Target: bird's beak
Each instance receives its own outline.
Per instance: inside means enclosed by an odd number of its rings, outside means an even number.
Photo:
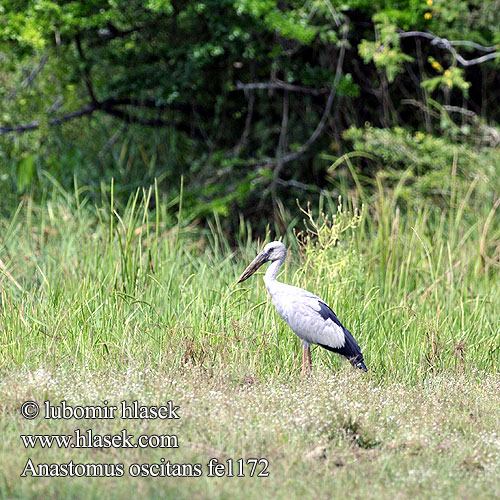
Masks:
[[[256,272],[267,260],[267,255],[261,251],[257,256],[248,266],[244,271],[240,277],[237,283],[243,282]]]

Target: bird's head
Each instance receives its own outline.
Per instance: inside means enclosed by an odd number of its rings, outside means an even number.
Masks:
[[[238,283],[246,280],[253,274],[265,263],[271,261],[284,260],[286,256],[286,248],[284,244],[279,241],[274,241],[267,244],[264,248],[255,258],[248,266],[239,278]]]

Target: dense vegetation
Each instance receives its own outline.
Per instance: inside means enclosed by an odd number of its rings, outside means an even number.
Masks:
[[[371,194],[376,170],[384,169],[388,187],[405,175],[413,185],[407,202],[438,191],[456,163],[460,180],[467,182],[476,174],[490,176],[499,141],[499,78],[497,45],[500,41],[500,10],[496,1],[389,0],[384,2],[323,0],[283,2],[275,0],[140,1],[102,0],[83,1],[5,0],[0,8],[0,40],[1,74],[0,159],[2,166],[2,198],[13,201],[28,190],[39,194],[54,180],[71,190],[75,174],[80,186],[88,186],[90,196],[97,197],[114,176],[116,197],[127,196],[138,186],[150,186],[156,176],[161,193],[167,193],[173,211],[177,208],[180,177],[184,177],[184,207],[194,219],[220,213],[224,228],[235,229],[240,212],[256,223],[273,214],[279,223],[283,208],[295,207],[295,198],[316,199],[322,191],[338,193],[356,186]],[[362,153],[331,170],[331,164],[352,150]]]

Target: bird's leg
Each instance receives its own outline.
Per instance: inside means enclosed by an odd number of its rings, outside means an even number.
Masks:
[[[310,348],[308,345],[303,345],[302,369],[302,376],[308,376],[311,374],[312,370],[312,366]]]
[[[307,347],[307,353],[306,351],[307,358],[307,362],[308,366],[307,367],[308,371],[308,375],[311,375],[312,371],[312,367],[311,352],[310,347]]]

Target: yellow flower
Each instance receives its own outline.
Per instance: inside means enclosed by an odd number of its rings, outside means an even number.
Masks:
[[[449,69],[448,69],[444,71],[444,75],[448,77],[452,74],[451,73]]]
[[[441,73],[442,71],[443,73],[443,68],[439,62],[435,59],[433,57],[429,57],[428,60],[428,61],[434,69]]]
[[[427,2],[426,2],[428,6],[432,6],[433,4],[433,0],[427,0]]]
[[[432,14],[430,12],[426,12],[424,15],[424,17],[427,21],[428,20],[432,18]]]

